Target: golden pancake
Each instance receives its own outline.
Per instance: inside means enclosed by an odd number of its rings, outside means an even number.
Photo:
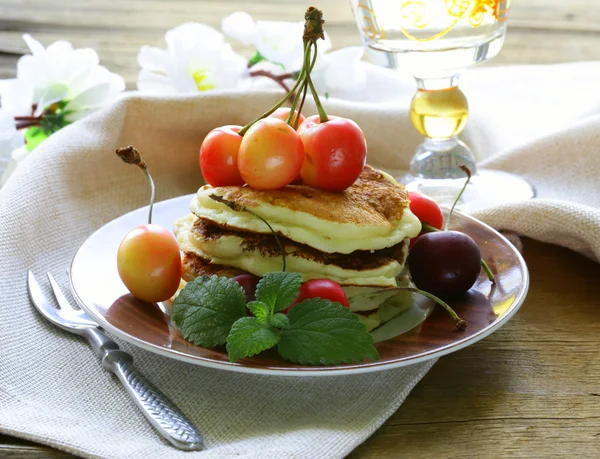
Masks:
[[[345,191],[336,193],[323,191],[303,185],[290,185],[280,190],[264,191],[254,190],[248,187],[221,187],[203,186],[192,201],[191,210],[196,216],[210,220],[222,227],[235,230],[267,234],[271,232],[265,223],[255,216],[243,211],[242,206],[251,210],[266,220],[276,232],[296,242],[310,246],[323,252],[348,254],[358,250],[377,250],[393,246],[408,238],[416,236],[421,230],[421,224],[408,207],[409,202],[406,190],[389,175],[366,165],[359,179]]]

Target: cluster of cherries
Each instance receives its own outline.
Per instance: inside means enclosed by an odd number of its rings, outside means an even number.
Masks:
[[[362,171],[366,161],[366,144],[364,135],[358,125],[350,119],[332,116],[322,119],[319,114],[305,118],[300,113],[289,108],[278,107],[269,114],[251,123],[245,127],[230,125],[216,128],[207,135],[202,144],[199,157],[200,167],[207,183],[214,186],[240,186],[246,184],[255,190],[274,190],[282,188],[301,179],[304,184],[327,191],[342,191],[354,183]]]
[[[317,57],[317,41],[324,38],[322,11],[310,6],[306,12],[303,38],[304,48],[304,61],[295,84],[285,97],[257,119],[245,126],[225,126],[214,129],[205,137],[200,150],[200,165],[205,181],[214,186],[240,186],[246,184],[255,190],[276,190],[300,180],[306,185],[328,191],[338,192],[344,190],[353,184],[361,173],[365,164],[367,150],[364,134],[355,122],[347,118],[327,116],[311,78],[311,72]],[[319,114],[303,119],[302,110],[309,90]],[[288,100],[292,101],[291,108],[281,108]]]

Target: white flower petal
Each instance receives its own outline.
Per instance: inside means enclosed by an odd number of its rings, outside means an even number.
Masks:
[[[21,81],[25,81],[34,84],[40,79],[39,59],[31,55],[25,55],[20,57],[17,63],[17,79]]]
[[[72,78],[69,83],[70,95],[76,95],[84,91],[89,84],[88,82],[91,76],[93,68],[89,67],[84,69]]]
[[[142,68],[138,78],[138,89],[143,92],[168,94],[177,93],[193,93],[212,89],[237,87],[246,67],[246,59],[235,53],[229,44],[225,42],[223,34],[208,26],[195,23],[186,23],[168,31],[165,35],[167,50],[145,47],[140,50],[138,60]]]
[[[217,46],[224,42],[224,36],[217,30],[207,25],[189,22],[191,23],[185,23],[170,30],[165,35],[165,40],[167,44],[167,50],[172,56],[177,57],[181,52],[185,52],[188,48],[192,47],[197,43],[202,43],[207,46]]]
[[[63,40],[59,40],[49,45],[46,49],[46,54],[63,54],[73,50],[72,44],[70,42]]]
[[[330,50],[332,46],[332,43],[330,38],[327,32],[324,32],[324,40],[318,40],[318,45],[317,47],[319,52],[326,52]]]
[[[31,35],[27,34],[22,35],[24,41],[25,41],[31,52],[34,56],[43,54],[45,50],[44,46],[38,41],[34,39]]]
[[[148,46],[142,46],[137,57],[139,65],[143,68],[151,71],[164,72],[169,62],[169,55],[166,51],[159,48]]]
[[[173,64],[167,70],[167,75],[171,81],[171,82],[177,93],[182,93],[187,94],[199,92],[198,84],[194,78],[194,73],[199,70],[189,69],[189,68]]]
[[[23,81],[16,79],[9,79],[5,80],[0,80],[0,105],[14,116],[31,115],[33,100],[33,86]]]
[[[75,110],[73,111],[83,110],[92,107],[96,107],[104,105],[110,93],[110,83],[102,83],[95,86],[90,87],[69,101],[65,108],[67,110]]]
[[[237,40],[246,45],[255,44],[258,36],[257,25],[252,16],[244,12],[235,12],[223,19],[221,25],[221,29],[224,34]]]
[[[16,115],[31,115],[32,105],[37,105],[34,115],[39,115],[55,102],[65,102],[72,112],[68,116],[69,120],[78,119],[86,114],[111,102],[125,87],[124,80],[120,76],[110,72],[99,64],[99,57],[95,50],[90,48],[76,49],[67,41],[58,41],[49,45],[46,49],[27,34],[24,39],[34,54],[22,56],[18,61],[16,81],[0,82],[0,94],[2,106],[7,108]]]
[[[304,46],[302,38],[304,24],[300,22],[266,21],[257,21],[258,36],[255,45],[260,53],[269,61],[280,64],[287,70],[297,70],[291,66],[302,60]]]
[[[77,49],[72,51],[69,55],[71,72],[76,73],[80,73],[84,69],[96,66],[98,66],[100,62],[99,57],[97,53],[94,49],[88,48],[83,49]]]
[[[66,84],[55,84],[44,89],[41,93],[40,97],[37,102],[38,105],[34,113],[34,116],[38,116],[50,105],[54,103],[59,102],[66,99],[70,90]]]
[[[146,69],[142,69],[139,74],[137,84],[138,90],[145,93],[154,94],[175,94],[176,92],[170,79],[166,76],[157,74]]]

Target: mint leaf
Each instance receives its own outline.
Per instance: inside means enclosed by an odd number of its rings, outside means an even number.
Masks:
[[[256,291],[256,299],[266,305],[273,313],[281,311],[287,308],[297,297],[302,280],[301,274],[288,272],[274,272],[266,274],[259,282]]]
[[[287,316],[281,313],[277,313],[275,314],[269,318],[269,324],[274,327],[281,329],[283,329],[289,327],[289,320]]]
[[[373,344],[373,338],[368,332],[366,326],[360,322],[359,318],[347,308],[343,308],[340,304],[317,298],[303,301],[296,305],[288,312],[289,326],[281,332],[281,338],[278,345],[279,354],[284,358],[296,363],[312,365],[324,364],[329,365],[361,361],[365,358],[378,359],[378,353]]]
[[[254,301],[247,304],[248,309],[251,311],[254,316],[258,319],[260,323],[267,323],[270,315],[271,315],[270,310],[264,303],[258,301]]]
[[[227,351],[231,362],[234,362],[241,358],[250,357],[271,348],[276,345],[280,338],[280,332],[276,329],[260,322],[256,317],[243,317],[235,322],[227,338]]]
[[[188,283],[175,299],[172,311],[172,318],[182,334],[184,338],[195,344],[210,347],[225,344],[228,335],[235,321],[246,315],[245,294],[241,286],[233,280],[223,277],[211,276],[201,276]]]

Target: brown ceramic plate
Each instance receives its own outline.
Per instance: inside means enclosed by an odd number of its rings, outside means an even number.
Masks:
[[[146,222],[147,207],[129,213],[107,224],[94,233],[81,247],[74,258],[71,269],[71,281],[75,298],[84,310],[106,330],[139,347],[165,356],[200,365],[234,371],[274,375],[299,376],[334,375],[384,370],[413,364],[441,356],[473,344],[503,326],[519,308],[527,293],[529,278],[525,263],[518,251],[499,233],[479,221],[458,213],[453,216],[451,227],[469,234],[478,243],[483,256],[496,276],[496,285],[492,286],[483,271],[473,289],[460,300],[451,303],[459,315],[469,323],[466,331],[457,331],[448,315],[440,308],[434,308],[430,300],[416,299],[413,307],[373,332],[381,359],[350,365],[328,366],[303,366],[292,364],[278,357],[277,352],[269,352],[231,364],[224,349],[208,349],[188,343],[170,320],[168,306],[141,302],[129,294],[119,278],[116,265],[116,254],[120,241],[129,230]],[[188,213],[192,195],[188,195],[155,204],[153,222],[171,229],[174,221]]]

